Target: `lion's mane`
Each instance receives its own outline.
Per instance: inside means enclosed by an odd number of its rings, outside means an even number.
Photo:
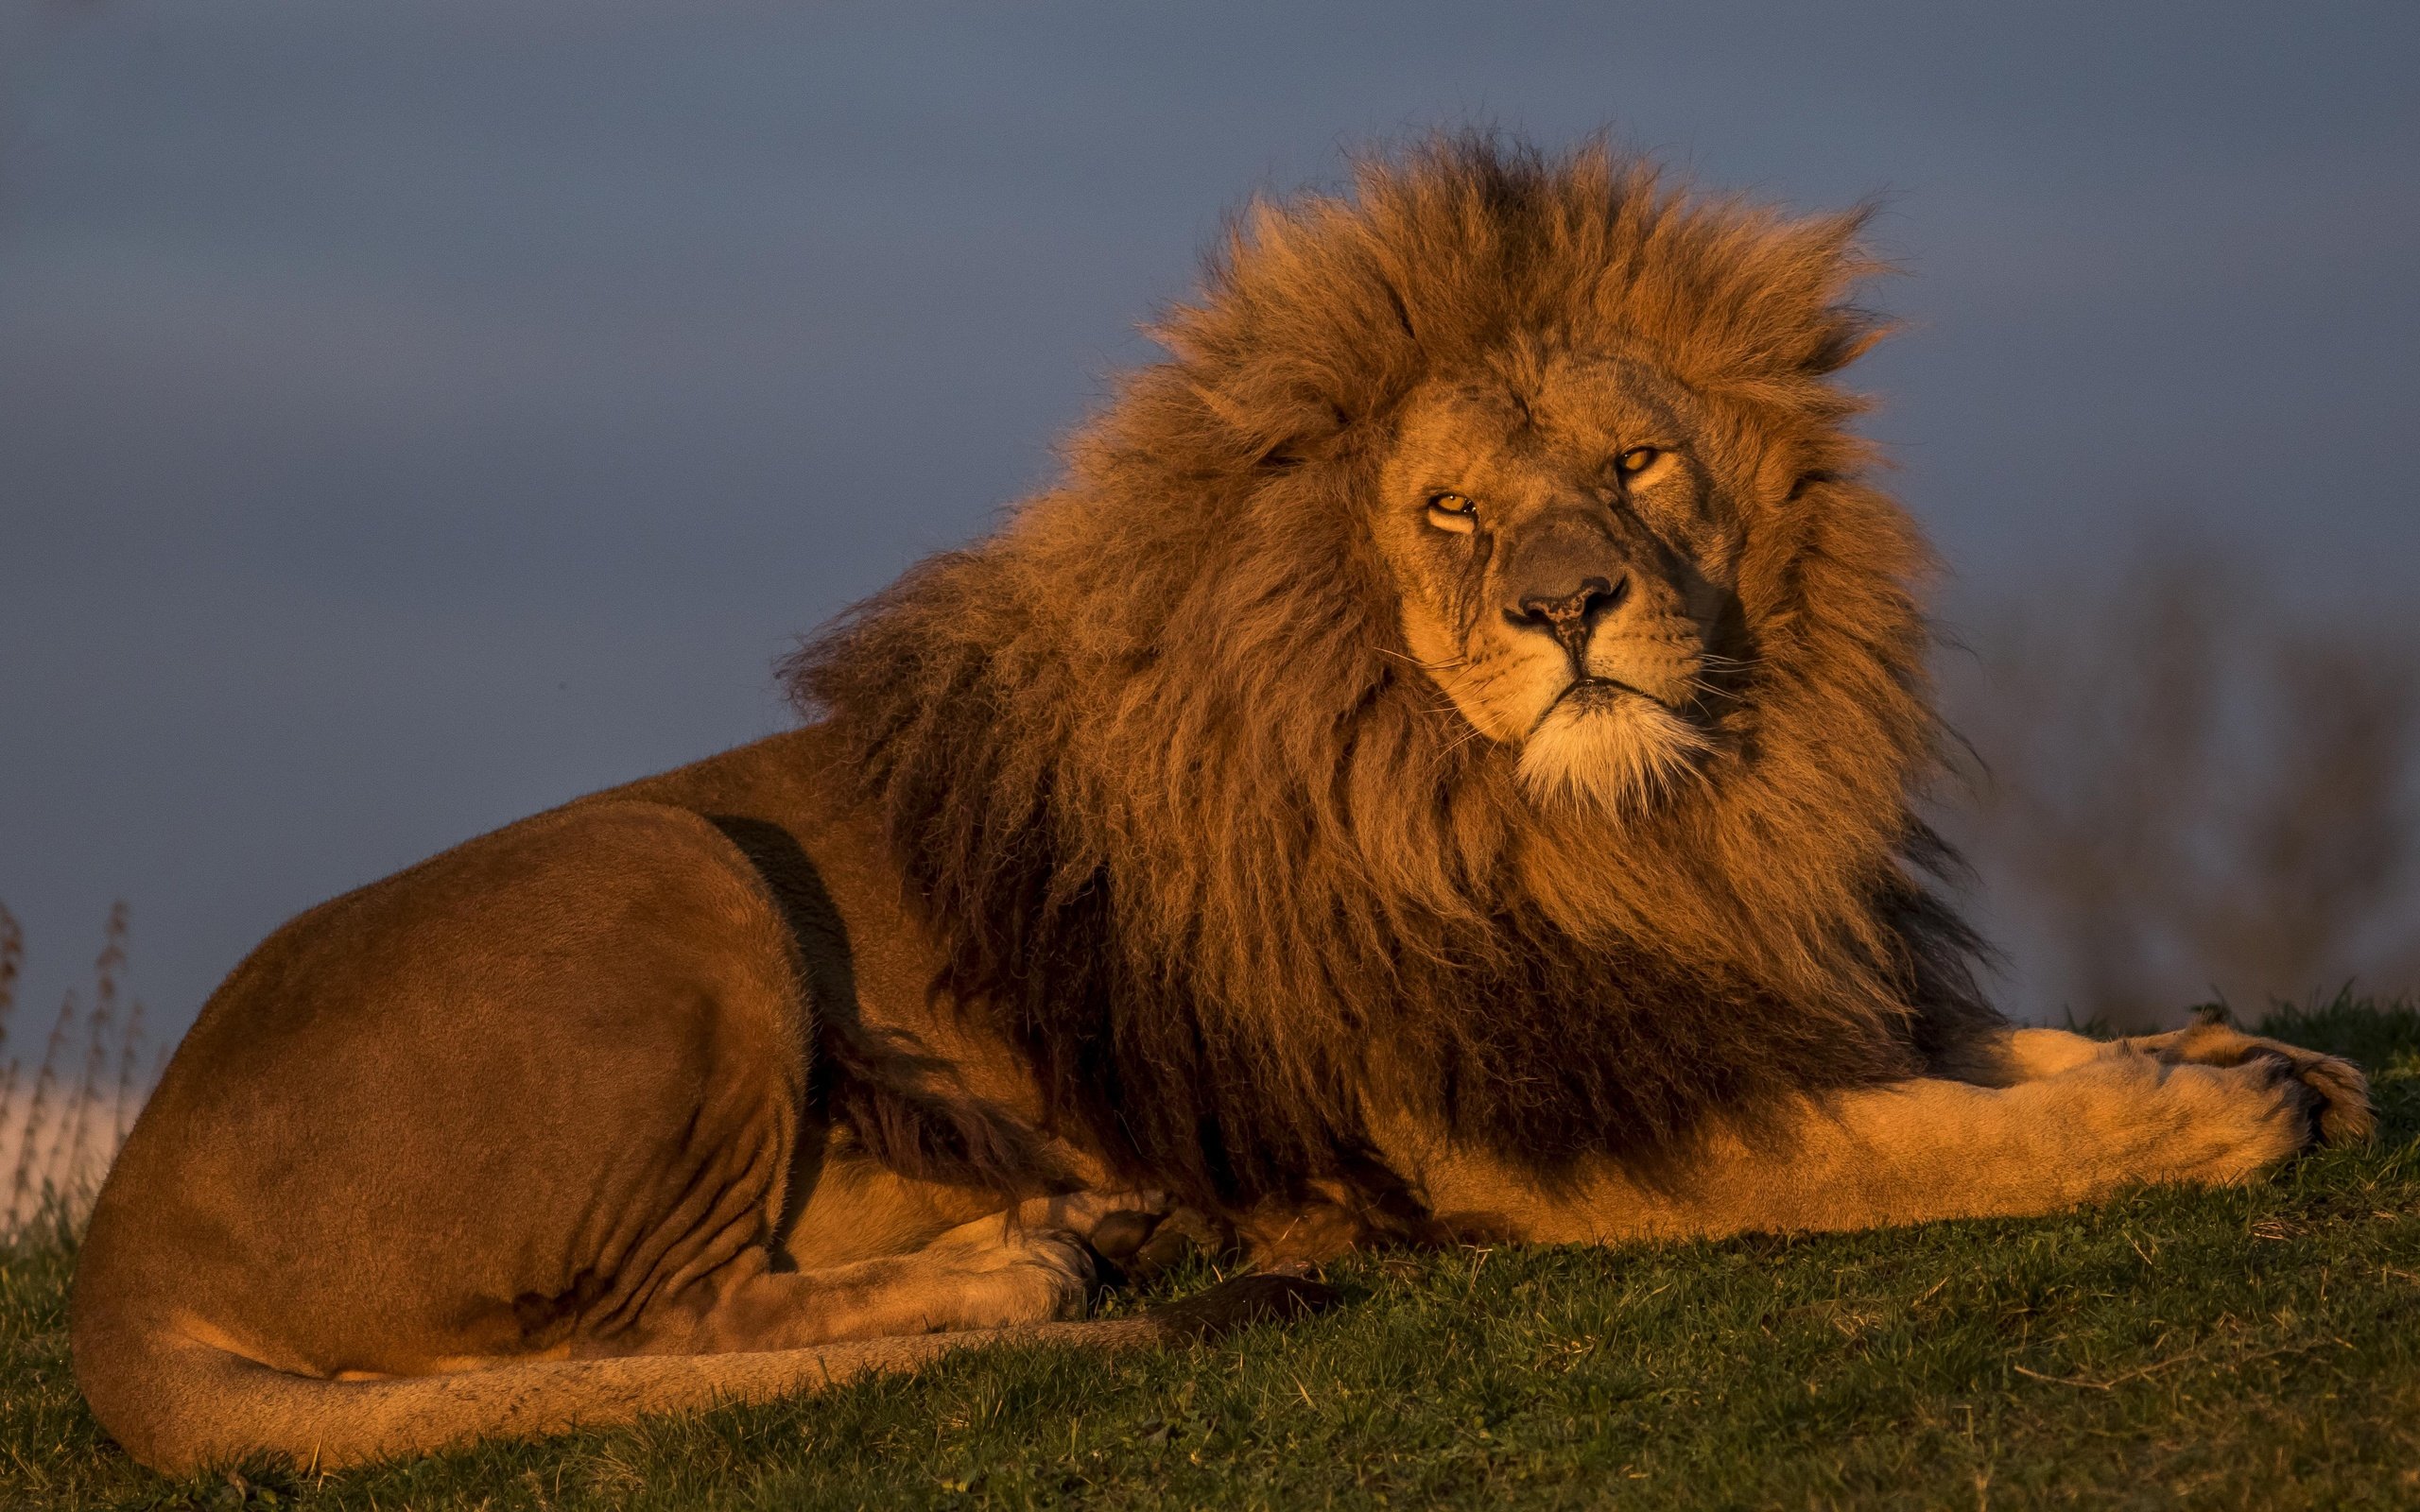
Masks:
[[[1855,215],[1804,219],[1689,194],[1600,146],[1558,158],[1467,134],[1362,161],[1353,196],[1254,203],[1207,261],[1202,292],[1154,330],[1170,359],[1132,373],[1069,447],[1066,478],[971,548],[933,557],[807,644],[786,668],[795,699],[837,726],[947,956],[935,990],[994,1024],[1031,1065],[1053,1118],[1134,1179],[1233,1206],[1366,1168],[1374,1117],[1407,1111],[1548,1176],[1593,1153],[1651,1165],[1716,1112],[1749,1116],[1792,1092],[1910,1075],[1995,1019],[1973,987],[1974,938],[1926,883],[1946,857],[1910,805],[1938,757],[1915,584],[1928,560],[1904,511],[1859,478],[1872,461],[1843,425],[1859,404],[1826,380],[1873,341],[1876,323],[1845,298],[1865,272]],[[1645,352],[1700,396],[1733,474],[1750,480],[1740,602],[1752,664],[1700,782],[1644,816],[1543,810],[1516,782],[1513,754],[1473,734],[1405,652],[1392,583],[1361,522],[1394,407],[1418,380],[1523,340]]]

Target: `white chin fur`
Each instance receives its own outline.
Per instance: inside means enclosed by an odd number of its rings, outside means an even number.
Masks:
[[[1519,778],[1537,800],[1594,803],[1612,809],[1651,804],[1690,772],[1709,746],[1701,731],[1651,699],[1634,696],[1580,704],[1568,699],[1553,708],[1524,743],[1518,765]]]

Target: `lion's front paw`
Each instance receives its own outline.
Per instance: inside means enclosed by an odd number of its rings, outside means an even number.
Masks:
[[[2140,1106],[2134,1132],[2147,1150],[2140,1176],[2146,1179],[2236,1185],[2252,1179],[2311,1147],[2323,1106],[2322,1097],[2281,1059],[2260,1056],[2231,1066],[2143,1059],[2135,1062],[2155,1089]]]
[[[1018,1209],[1019,1223],[1067,1230],[1082,1237],[1104,1272],[1102,1282],[1113,1286],[1125,1281],[1150,1281],[1197,1254],[1221,1255],[1235,1246],[1235,1232],[1215,1217],[1176,1204],[1165,1194],[1143,1191],[1084,1192],[1029,1200]]]
[[[2234,1067],[2267,1061],[2309,1091],[2312,1102],[2305,1144],[2345,1144],[2367,1140],[2376,1123],[2364,1074],[2349,1061],[2279,1041],[2244,1033],[2220,1022],[2202,1022],[2172,1033],[2132,1039],[2126,1043],[2169,1063]]]
[[[1056,1229],[1011,1229],[994,1217],[952,1229],[925,1251],[925,1258],[945,1267],[958,1287],[953,1314],[945,1326],[958,1329],[999,1327],[1083,1317],[1096,1274],[1085,1244],[1073,1233]]]
[[[1144,1216],[1124,1213],[1100,1227],[1090,1238],[1094,1249],[1115,1273],[1110,1280],[1149,1283],[1195,1258],[1222,1255],[1235,1248],[1234,1231],[1218,1219],[1190,1208],[1178,1207],[1163,1214]]]

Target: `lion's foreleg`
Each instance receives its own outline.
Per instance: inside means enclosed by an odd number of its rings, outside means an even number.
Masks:
[[[1983,1085],[2005,1087],[2046,1078],[2072,1071],[2109,1053],[2116,1045],[2066,1030],[2033,1027],[2014,1027],[1985,1040],[1975,1048],[1972,1068],[1962,1067],[1959,1079],[1974,1081]]]
[[[2186,1063],[2118,1045],[2041,1077],[2000,1088],[1931,1077],[1810,1098],[1754,1125],[1715,1130],[1677,1163],[1643,1177],[1610,1169],[1549,1190],[1486,1160],[1457,1154],[1424,1162],[1433,1206],[1450,1220],[1456,1211],[1479,1214],[1521,1238],[1554,1242],[1720,1234],[1751,1230],[1836,1230],[1962,1217],[2052,1212],[2143,1183],[2228,1184],[2248,1179],[2313,1143],[2324,1101],[2285,1061],[2260,1056],[2231,1066]]]

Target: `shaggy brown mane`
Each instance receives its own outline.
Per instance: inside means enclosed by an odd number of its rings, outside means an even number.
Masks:
[[[1842,425],[1859,405],[1826,380],[1872,342],[1876,324],[1843,299],[1870,266],[1854,248],[1859,215],[1802,219],[1666,188],[1648,166],[1594,146],[1553,161],[1493,139],[1461,135],[1360,163],[1355,196],[1253,205],[1207,266],[1201,296],[1156,329],[1171,359],[1133,373],[1071,446],[1067,477],[988,540],[925,562],[804,648],[786,669],[796,700],[846,733],[897,855],[948,953],[937,990],[994,1022],[1031,1063],[1054,1117],[1134,1179],[1233,1205],[1361,1168],[1374,1115],[1409,1110],[1547,1174],[1588,1153],[1651,1161],[1715,1111],[1749,1114],[1791,1091],[1908,1076],[1995,1019],[1972,984],[1973,937],[1922,881],[1945,856],[1909,807],[1936,755],[1914,583],[1927,559],[1903,511],[1859,478],[1870,459]],[[1515,784],[1512,754],[1472,733],[1409,657],[1363,507],[1398,404],[1416,381],[1522,341],[1646,354],[1703,402],[1750,521],[1739,598],[1753,663],[1702,782],[1644,816],[1543,810]]]

